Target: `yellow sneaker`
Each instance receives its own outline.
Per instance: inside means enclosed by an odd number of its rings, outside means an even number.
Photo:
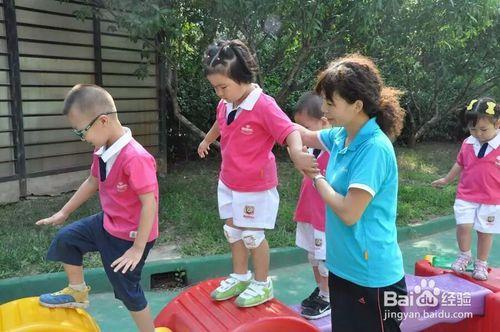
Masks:
[[[91,288],[88,285],[84,291],[79,291],[74,289],[70,287],[67,287],[57,292],[48,294],[44,294],[39,297],[39,303],[43,306],[51,308],[61,307],[72,308],[87,308],[89,304],[88,294]]]

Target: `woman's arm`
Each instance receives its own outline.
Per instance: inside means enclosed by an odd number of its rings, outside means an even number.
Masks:
[[[315,187],[327,206],[329,206],[342,221],[342,222],[348,226],[354,225],[361,217],[369,203],[373,198],[369,192],[365,190],[357,188],[350,188],[346,196],[343,196],[335,191],[326,180],[323,176],[315,181]]]

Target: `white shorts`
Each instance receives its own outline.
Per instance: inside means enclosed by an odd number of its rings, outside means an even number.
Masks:
[[[315,229],[311,224],[302,222],[297,222],[296,235],[296,245],[299,247],[304,249],[314,256],[315,259],[320,260],[326,260],[326,247],[325,232],[320,231]]]
[[[279,195],[276,187],[268,190],[257,192],[240,192],[232,190],[219,180],[218,187],[218,206],[221,219],[233,218],[233,224],[238,227],[253,228],[274,229],[279,207]]]
[[[500,233],[500,205],[489,205],[465,201],[460,199],[455,199],[454,209],[455,217],[457,225],[464,224],[474,224],[473,228],[478,231],[484,233]]]

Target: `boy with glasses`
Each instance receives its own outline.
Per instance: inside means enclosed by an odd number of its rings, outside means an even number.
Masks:
[[[59,225],[64,223],[68,216],[98,191],[103,212],[72,223],[59,230],[48,251],[47,259],[62,262],[69,281],[69,286],[55,293],[41,295],[39,299],[41,305],[48,307],[87,307],[90,288],[84,282],[82,260],[84,253],[99,251],[104,269],[113,288],[116,298],[122,301],[131,314],[140,331],[154,331],[153,320],[145,297],[140,285],[141,273],[145,260],[158,235],[158,188],[155,159],[132,137],[130,129],[121,126],[113,99],[109,93],[99,86],[79,84],[72,88],[64,101],[63,114],[67,116],[75,134],[95,147],[90,175],[65,205],[51,217],[37,221],[37,225]]]

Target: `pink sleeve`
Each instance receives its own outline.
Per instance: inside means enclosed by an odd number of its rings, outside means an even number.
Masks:
[[[295,126],[289,118],[280,108],[275,102],[273,102],[268,104],[264,111],[262,112],[263,116],[264,124],[268,131],[280,145],[283,145],[288,135],[295,130]]]
[[[154,191],[155,191],[158,186],[156,172],[156,164],[154,158],[151,156],[137,156],[128,161],[127,165],[125,167],[125,174],[127,174],[129,178],[129,185],[131,189],[139,195]]]
[[[98,165],[98,160],[96,156],[94,155],[93,154],[92,161],[91,170],[91,174],[92,176],[97,178],[99,177],[98,172],[99,174],[98,170],[99,166]]]
[[[464,163],[464,159],[465,147],[466,146],[465,141],[464,141],[458,154],[457,159],[456,161],[459,166],[463,167]]]

